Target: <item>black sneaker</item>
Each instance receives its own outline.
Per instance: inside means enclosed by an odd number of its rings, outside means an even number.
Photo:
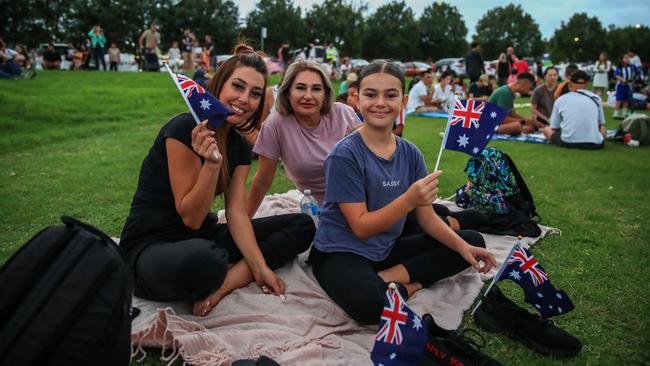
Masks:
[[[423,319],[428,329],[428,337],[425,347],[425,352],[418,366],[455,366],[459,365],[468,366],[504,366],[500,363],[479,351],[483,345],[477,345],[474,340],[464,335],[469,331],[473,331],[481,340],[484,345],[484,340],[480,334],[470,329],[465,331],[461,334],[453,330],[447,330],[440,327],[436,324],[430,314],[424,314]]]
[[[502,294],[498,287],[494,286],[482,300],[481,304],[474,314],[474,319],[477,324],[488,331],[502,333],[541,354],[559,357],[567,357],[576,355],[581,351],[582,345],[580,341],[572,335],[554,325],[552,321],[530,313],[517,305]]]

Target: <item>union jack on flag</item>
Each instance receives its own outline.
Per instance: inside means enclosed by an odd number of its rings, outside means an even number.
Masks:
[[[417,364],[422,356],[427,337],[426,324],[422,322],[421,318],[410,309],[402,297],[394,284],[390,284],[386,292],[384,307],[380,316],[379,330],[375,338],[375,343],[370,357],[375,365],[392,366],[408,366]]]
[[[573,309],[574,306],[567,294],[562,290],[556,289],[551,282],[548,275],[541,265],[528,250],[516,244],[511,251],[509,256],[504,262],[496,277],[496,281],[509,280],[513,281],[523,289],[525,297],[524,300],[538,310],[543,317],[549,317],[565,313]]]
[[[456,99],[454,108],[452,112],[450,123],[453,126],[459,123],[462,123],[462,128],[468,129],[472,127],[477,128],[479,127],[479,120],[485,107],[485,103],[476,101],[471,99],[465,100]]]
[[[177,78],[180,86],[183,93],[187,98],[191,97],[193,92],[196,91],[199,93],[205,93],[204,88],[194,81],[188,77],[182,74],[177,74]]]
[[[534,286],[538,286],[542,283],[548,280],[548,276],[541,266],[533,256],[532,254],[526,253],[524,249],[519,246],[511,255],[508,261],[508,264],[521,263],[519,266],[523,272],[529,274],[533,282]]]
[[[392,292],[387,298],[388,302],[384,308],[381,315],[381,320],[385,322],[383,324],[376,336],[376,341],[383,341],[389,343],[393,343],[400,345],[402,341],[402,333],[400,327],[405,324],[408,319],[408,314],[402,309],[404,304],[397,290]]]
[[[480,102],[472,99],[464,100],[457,99],[454,103],[454,108],[450,114],[443,142],[444,148],[463,152],[474,156],[478,156],[488,143],[509,111],[487,102]]]

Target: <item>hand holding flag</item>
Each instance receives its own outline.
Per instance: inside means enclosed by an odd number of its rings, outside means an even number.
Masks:
[[[213,96],[197,83],[185,75],[173,73],[167,64],[165,66],[174,81],[196,122],[198,124],[202,121],[207,120],[210,125],[215,128],[221,127],[225,122],[226,118],[233,113],[217,99]]]

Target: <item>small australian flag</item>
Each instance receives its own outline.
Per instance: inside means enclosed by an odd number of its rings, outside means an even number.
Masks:
[[[192,114],[196,116],[199,121],[207,120],[210,125],[217,128],[223,125],[227,117],[233,113],[217,99],[196,82],[185,75],[181,74],[171,74],[175,77],[181,92],[191,109]]]
[[[454,108],[450,115],[444,139],[443,146],[447,149],[454,150],[478,157],[486,146],[509,111],[491,103],[478,101],[470,99],[466,100],[457,99],[454,104]]]
[[[395,285],[390,284],[386,292],[385,306],[382,311],[379,329],[375,338],[375,343],[371,355],[374,366],[408,366],[418,364],[423,354],[425,344],[427,340],[427,330],[426,325],[419,316],[412,311],[401,296]]]
[[[567,294],[562,290],[556,289],[551,283],[547,274],[539,263],[529,251],[517,244],[514,249],[504,263],[504,267],[499,272],[497,279],[499,281],[508,279],[516,283],[523,289],[525,297],[524,301],[535,307],[542,316],[546,318],[562,314],[573,310],[574,306]]]

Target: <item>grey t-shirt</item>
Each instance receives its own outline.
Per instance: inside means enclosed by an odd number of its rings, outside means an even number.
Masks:
[[[541,84],[534,89],[531,100],[531,104],[537,105],[537,110],[545,116],[550,117],[552,110],[554,102],[554,94],[557,87],[549,91],[548,87],[544,84]]]
[[[602,143],[604,139],[599,130],[600,125],[606,124],[601,100],[599,96],[588,90],[583,89],[575,92],[570,92],[563,95],[555,101],[550,120],[550,128],[561,130],[561,141],[568,143],[591,143],[598,144]]]
[[[337,203],[346,203],[365,202],[369,212],[375,211],[387,205],[407,191],[411,184],[427,175],[427,171],[423,156],[414,144],[395,136],[397,147],[392,157],[388,160],[378,157],[366,146],[358,130],[340,141],[332,150],[325,163],[326,181],[326,189],[325,202],[322,208],[318,228],[314,242],[316,248],[324,252],[349,252],[357,254],[374,261],[380,261],[386,258],[392,249],[396,240],[401,234],[405,221],[404,217],[384,231],[365,240],[356,237],[340,209]]]

